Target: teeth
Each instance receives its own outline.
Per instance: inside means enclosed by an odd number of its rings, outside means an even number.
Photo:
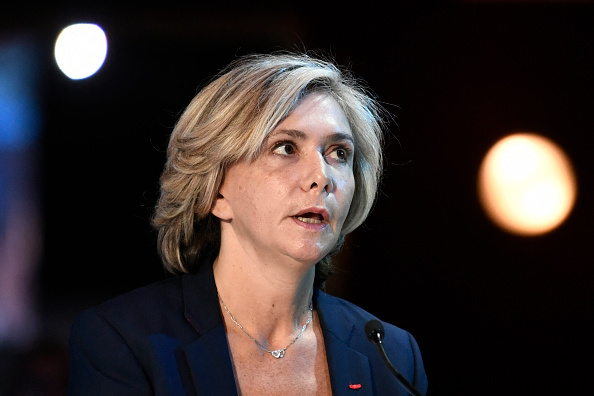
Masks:
[[[317,219],[312,218],[308,218],[302,217],[297,216],[296,218],[301,221],[306,223],[310,223],[315,224],[322,223],[322,221]]]

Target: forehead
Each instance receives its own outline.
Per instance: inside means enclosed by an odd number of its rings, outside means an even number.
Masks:
[[[289,114],[286,118],[281,121],[271,132],[268,137],[280,134],[286,134],[294,138],[303,139],[312,134],[335,134],[341,138],[353,141],[353,135],[347,115],[337,101],[330,94],[317,92],[306,95]]]

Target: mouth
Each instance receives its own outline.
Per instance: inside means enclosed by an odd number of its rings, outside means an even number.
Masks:
[[[327,211],[323,209],[308,209],[299,213],[293,217],[298,220],[305,223],[312,224],[320,224],[324,223],[328,221],[329,216]]]
[[[321,224],[324,220],[322,215],[314,213],[309,212],[297,216],[293,216],[298,220],[306,223],[315,224]]]

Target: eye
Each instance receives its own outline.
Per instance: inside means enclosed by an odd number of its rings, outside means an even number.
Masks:
[[[275,144],[273,148],[273,153],[281,155],[291,155],[295,154],[296,150],[294,143],[286,141],[282,141]]]
[[[330,157],[337,160],[341,162],[347,162],[351,155],[352,150],[350,148],[344,147],[337,147],[330,152]]]

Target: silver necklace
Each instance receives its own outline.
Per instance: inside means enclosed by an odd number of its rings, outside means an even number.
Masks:
[[[237,321],[233,316],[225,304],[220,295],[218,295],[219,299],[225,310],[233,322],[238,326],[240,330],[244,333],[260,348],[270,354],[275,358],[279,359],[284,357],[287,349],[292,345],[300,338],[310,322],[311,322],[313,314],[312,315],[313,307],[310,301],[309,310],[309,316],[307,320],[301,329],[298,335],[287,345],[283,348],[274,350],[270,350],[265,347],[247,332]]]

